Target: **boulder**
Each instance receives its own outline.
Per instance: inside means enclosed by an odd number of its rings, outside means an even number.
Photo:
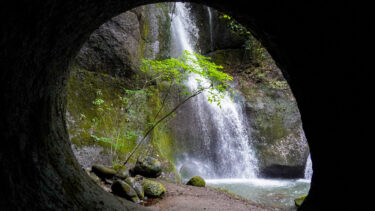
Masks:
[[[137,182],[141,183],[144,179],[144,177],[140,175],[136,175],[134,178]]]
[[[96,174],[92,172],[88,169],[85,169],[85,171],[91,179],[92,179],[96,182],[99,182],[100,180],[100,179]]]
[[[115,176],[118,178],[123,179],[125,179],[130,176],[129,170],[124,166],[122,165],[113,165],[112,168],[113,169],[117,172]]]
[[[187,183],[187,185],[195,186],[200,187],[205,187],[205,183],[206,184],[204,179],[202,177],[198,176],[195,176],[191,178]]]
[[[141,38],[140,27],[136,13],[130,12],[123,13],[113,18],[101,26],[92,33],[90,37],[82,47],[75,61],[78,65],[80,67],[89,71],[98,72],[121,77],[133,75],[137,70],[137,61],[139,45],[139,41]]]
[[[129,177],[124,180],[124,181],[133,188],[136,192],[139,198],[142,199],[144,198],[144,190],[141,184],[137,181],[136,180],[135,178]]]
[[[136,191],[129,185],[126,182],[118,180],[114,182],[111,187],[112,193],[116,195],[127,199],[136,203],[140,203],[140,199],[139,199]]]
[[[108,168],[102,165],[93,165],[91,171],[97,175],[97,176],[103,180],[108,179],[109,179],[113,178],[116,174],[117,172],[114,170],[110,168]]]
[[[294,200],[296,207],[298,207],[299,208],[302,204],[307,195],[306,195],[299,197],[294,199]]]
[[[155,178],[161,175],[162,170],[161,167],[161,162],[156,159],[151,157],[147,157],[143,159],[138,159],[135,166],[132,171],[133,174],[136,175],[138,174],[143,176],[148,177]]]
[[[142,182],[142,186],[144,190],[144,194],[148,197],[150,197],[154,198],[159,197],[164,193],[166,192],[165,188],[164,187],[161,183],[153,181],[146,179],[145,178]]]

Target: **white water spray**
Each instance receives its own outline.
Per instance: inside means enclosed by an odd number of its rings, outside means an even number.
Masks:
[[[210,7],[207,7],[209,18],[209,27],[210,33],[209,31],[210,35],[210,49],[212,52],[214,48],[213,46],[214,42],[213,44],[213,24],[212,15],[212,11]]]
[[[311,181],[313,172],[312,165],[311,155],[309,155],[307,160],[304,174],[304,178]]]
[[[194,107],[195,112],[190,115],[197,115],[197,121],[194,126],[201,129],[201,134],[199,134],[204,143],[195,156],[187,154],[180,162],[177,166],[185,166],[188,162],[207,167],[199,174],[206,178],[252,178],[256,177],[257,171],[257,161],[251,145],[248,128],[246,124],[247,120],[243,108],[243,100],[232,101],[228,93],[221,102],[221,108],[215,104],[210,104],[205,96],[209,93],[204,93],[192,99],[191,102]],[[177,49],[171,53],[175,56],[180,56],[185,49],[191,52],[195,50],[194,46],[198,37],[198,29],[191,16],[186,4],[182,3],[176,3],[176,8],[172,24],[172,37],[175,41],[173,49]],[[192,90],[198,86],[196,79],[200,76],[194,75],[190,75],[186,85]],[[210,83],[204,79],[199,78],[204,83]],[[236,97],[241,99],[241,96]]]

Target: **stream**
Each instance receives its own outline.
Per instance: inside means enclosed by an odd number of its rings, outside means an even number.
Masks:
[[[283,179],[262,179],[258,178],[250,179],[232,179],[220,179],[206,180],[208,186],[224,189],[237,194],[254,202],[275,208],[278,208],[284,210],[296,210],[294,203],[294,199],[308,193],[310,186],[310,180],[302,179],[291,180]]]

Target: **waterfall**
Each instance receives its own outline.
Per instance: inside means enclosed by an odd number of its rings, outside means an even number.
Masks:
[[[184,137],[180,144],[185,152],[177,162],[177,166],[180,170],[193,171],[197,174],[209,179],[216,178],[252,178],[256,177],[257,171],[257,161],[251,145],[250,133],[248,130],[246,115],[244,113],[244,101],[242,96],[238,94],[232,101],[228,93],[221,102],[221,108],[215,104],[210,104],[206,97],[207,93],[203,93],[189,101],[190,110],[184,110],[185,119],[183,123],[184,125],[184,130],[190,130],[189,138]],[[195,46],[198,39],[198,29],[186,3],[176,3],[176,8],[172,23],[172,56],[180,56],[184,50],[192,51],[196,50]],[[194,89],[197,85],[197,75],[190,75],[186,84],[190,89]],[[209,83],[202,78],[203,83]],[[190,152],[187,148],[193,148]]]
[[[210,41],[210,50],[212,51],[214,50],[213,43],[214,45],[213,38],[213,24],[212,15],[212,11],[210,7],[207,7],[209,18],[209,25]]]
[[[304,173],[304,178],[310,180],[312,179],[313,170],[312,168],[312,164],[311,155],[309,155],[307,161],[306,160],[306,165]]]

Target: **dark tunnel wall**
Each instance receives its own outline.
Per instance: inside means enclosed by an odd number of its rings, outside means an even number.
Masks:
[[[0,167],[0,211],[7,208],[30,210],[72,210],[115,209],[121,210],[125,207],[130,210],[143,208],[112,196],[95,185],[79,167],[70,148],[65,124],[66,84],[69,64],[91,32],[115,15],[142,4],[158,2],[151,0],[110,0],[106,1],[94,0],[60,0],[40,1],[5,0],[0,2],[0,15],[2,22],[0,37],[1,95],[0,114],[2,118],[1,124]],[[366,150],[370,139],[365,139],[365,135],[369,135],[371,124],[365,124],[365,120],[370,118],[373,112],[371,105],[374,95],[371,91],[372,54],[366,54],[365,50],[373,49],[374,17],[370,6],[352,2],[342,2],[338,4],[315,1],[306,4],[301,1],[223,1],[204,0],[195,2],[206,4],[231,15],[249,28],[273,56],[289,83],[298,103],[312,156],[314,173],[310,193],[300,210],[335,210],[341,206],[358,208],[365,205],[358,202],[360,190],[364,168],[368,162]]]

